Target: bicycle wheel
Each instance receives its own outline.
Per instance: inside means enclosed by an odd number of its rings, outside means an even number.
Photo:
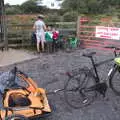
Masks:
[[[66,103],[70,106],[76,109],[79,108],[86,106],[93,102],[94,99],[96,95],[96,91],[92,90],[86,90],[90,87],[94,85],[95,85],[95,79],[90,72],[90,71],[88,72],[87,70],[81,69],[80,68],[79,72],[80,73],[70,78],[67,82],[65,86],[64,95]]]
[[[109,81],[110,86],[113,91],[115,94],[120,96],[120,68],[117,67],[113,72],[113,73],[110,78]]]

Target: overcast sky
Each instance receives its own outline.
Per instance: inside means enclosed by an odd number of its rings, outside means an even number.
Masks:
[[[56,0],[43,0],[43,4],[49,7],[50,8],[59,8],[58,4],[54,1]],[[3,0],[6,2],[4,3],[9,3],[10,5],[14,5],[19,4],[19,5],[28,0]],[[53,4],[54,2],[54,6],[51,6],[51,4]]]

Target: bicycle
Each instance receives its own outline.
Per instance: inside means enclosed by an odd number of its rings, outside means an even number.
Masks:
[[[98,93],[99,93],[105,97],[105,94],[107,90],[108,86],[107,81],[109,81],[109,85],[111,89],[115,92],[116,95],[120,95],[120,87],[117,87],[117,86],[120,82],[118,81],[117,81],[120,77],[117,76],[120,75],[120,58],[115,58],[119,55],[117,55],[117,50],[120,50],[120,48],[118,48],[114,46],[107,46],[106,48],[114,49],[113,50],[114,54],[114,60],[115,62],[113,66],[109,71],[107,77],[104,81],[101,82],[98,74],[97,67],[100,65],[110,61],[113,60],[113,59],[106,60],[102,62],[97,64],[92,56],[96,54],[96,52],[92,52],[85,54],[81,55],[90,59],[93,67],[91,68],[86,67],[77,69],[78,70],[73,70],[72,72],[67,72],[67,74],[69,78],[66,84],[65,85],[64,90],[64,94],[65,100],[68,104],[70,106],[74,108],[80,108],[88,105],[92,103],[94,100],[97,94]],[[117,77],[118,79],[113,79]],[[77,71],[77,73],[75,72]]]

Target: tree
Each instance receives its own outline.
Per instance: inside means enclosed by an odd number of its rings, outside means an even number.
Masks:
[[[65,11],[70,11],[68,10],[73,11],[82,12],[86,12],[87,10],[86,11],[86,6],[85,1],[81,0],[64,0],[62,4],[62,8],[65,9],[67,10]]]
[[[5,11],[7,15],[16,14],[22,14],[22,12],[19,5],[12,5],[6,4],[5,7]]]
[[[120,0],[64,0],[62,4],[62,8],[68,11],[69,10],[73,11],[77,11],[79,13],[85,13],[89,14],[89,13],[93,14],[102,13],[106,13],[113,12],[113,10],[118,9],[120,9]]]
[[[43,11],[47,8],[46,7],[41,5],[42,4],[42,0],[37,1],[39,0],[29,0],[25,2],[21,5],[21,8],[24,14],[25,13],[40,13],[45,12]]]
[[[33,13],[38,12],[38,6],[36,5],[36,1],[34,0],[29,0],[25,2],[21,5],[21,8],[24,14],[25,13]]]

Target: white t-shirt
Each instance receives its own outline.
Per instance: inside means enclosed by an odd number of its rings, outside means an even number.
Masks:
[[[44,28],[45,24],[42,20],[37,20],[34,25],[36,29],[36,33],[39,33],[44,32]]]

